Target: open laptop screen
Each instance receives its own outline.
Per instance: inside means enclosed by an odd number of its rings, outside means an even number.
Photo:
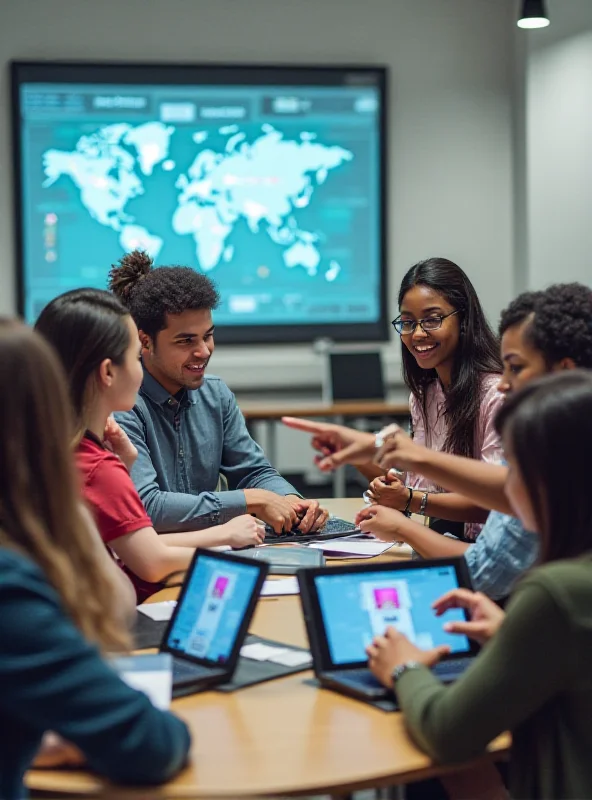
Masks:
[[[246,613],[252,601],[255,586],[261,573],[261,566],[257,563],[250,564],[212,555],[199,554],[185,586],[166,638],[166,648],[212,663],[224,664],[229,660]]]
[[[370,644],[374,636],[383,634],[390,624],[404,634],[419,647],[426,649],[445,644],[449,645],[453,656],[468,654],[472,648],[466,636],[446,633],[443,629],[444,622],[467,619],[461,609],[451,609],[440,617],[436,617],[431,604],[444,593],[459,586],[456,569],[452,564],[388,571],[362,571],[317,575],[314,580],[332,663],[336,666],[366,661],[365,647]]]

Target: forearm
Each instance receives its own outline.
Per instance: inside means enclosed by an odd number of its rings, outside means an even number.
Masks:
[[[251,489],[263,489],[274,493],[281,496],[293,495],[298,497],[302,497],[296,489],[287,481],[270,465],[267,462],[262,465],[243,466],[239,469],[229,469],[223,468],[223,473],[227,478],[230,489],[246,490]]]
[[[504,494],[504,489],[507,471],[505,466],[453,455],[422,448],[416,463],[413,464],[413,472],[420,474],[448,491],[462,495],[475,505],[487,510],[496,510],[509,514],[513,513]]]
[[[572,671],[573,635],[562,614],[548,593],[530,587],[512,600],[504,622],[495,637],[486,645],[466,673],[453,686],[445,687],[426,669],[414,670],[402,676],[395,689],[411,734],[424,750],[443,763],[466,760],[480,753],[494,737],[505,730],[512,730],[564,689]]]
[[[110,546],[124,565],[132,572],[143,580],[152,583],[159,583],[173,573],[185,571],[189,566],[194,552],[188,547],[175,546],[171,543],[167,543],[152,529],[142,529],[136,532],[111,541]]]
[[[469,545],[454,538],[444,536],[431,530],[426,526],[406,518],[399,521],[396,534],[397,538],[406,542],[423,558],[442,558],[463,556]]]
[[[369,462],[369,463],[361,465],[357,465],[358,470],[369,482],[375,479],[375,478],[383,476],[385,471],[373,462]]]
[[[460,494],[431,492],[427,492],[427,502],[422,511],[421,507],[424,494],[423,490],[413,490],[413,497],[409,509],[413,513],[423,513],[427,516],[458,522],[465,522],[484,523],[489,513]]]
[[[191,548],[195,548],[199,547],[204,548],[214,547],[228,544],[227,537],[221,526],[197,531],[162,533],[160,535],[167,545],[171,546]]]
[[[148,491],[140,488],[139,494],[152,521],[155,529],[160,532],[192,532],[225,523],[237,516],[247,512],[244,492],[239,490],[220,492],[203,492],[197,495],[175,492],[163,492],[152,486]]]

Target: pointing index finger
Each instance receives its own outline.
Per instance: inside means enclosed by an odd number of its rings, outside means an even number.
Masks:
[[[281,418],[282,423],[288,427],[313,434],[324,433],[327,429],[327,424],[316,422],[302,418],[285,416]]]

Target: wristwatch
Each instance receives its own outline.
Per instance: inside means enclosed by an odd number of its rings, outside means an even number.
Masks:
[[[392,671],[391,676],[393,680],[393,684],[396,684],[402,675],[407,671],[418,669],[424,666],[417,661],[411,660],[395,667]]]

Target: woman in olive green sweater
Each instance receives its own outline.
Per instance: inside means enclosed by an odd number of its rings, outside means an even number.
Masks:
[[[518,584],[505,613],[484,596],[460,589],[439,599],[434,607],[437,615],[452,607],[468,608],[470,622],[446,624],[447,630],[469,635],[486,645],[462,678],[450,687],[444,687],[428,668],[442,656],[442,648],[423,652],[392,627],[368,648],[370,668],[385,685],[395,687],[411,735],[426,752],[441,762],[461,762],[478,755],[497,734],[511,729],[510,795],[523,800],[554,798],[579,800],[592,797],[592,495],[589,464],[592,452],[592,373],[575,371],[546,377],[533,383],[507,401],[497,420],[510,468],[506,488],[507,497],[525,527],[541,535],[542,563]]]

